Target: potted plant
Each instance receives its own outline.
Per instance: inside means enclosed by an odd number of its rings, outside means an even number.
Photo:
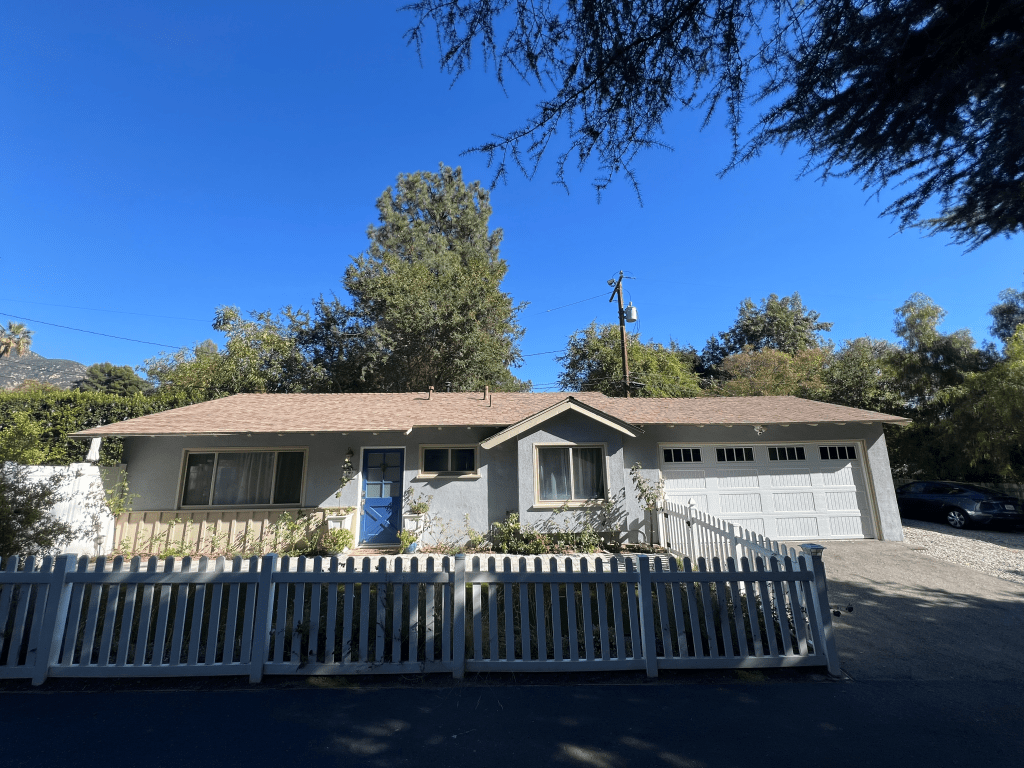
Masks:
[[[399,533],[399,540],[403,553],[411,553],[417,550],[419,540],[426,531],[429,524],[429,511],[432,497],[421,494],[414,496],[414,489],[410,487],[405,491],[403,503],[403,522],[402,529]]]

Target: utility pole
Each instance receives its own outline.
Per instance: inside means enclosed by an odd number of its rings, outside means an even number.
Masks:
[[[617,281],[608,280],[611,285],[614,281],[614,288],[609,300],[609,303],[618,295],[618,304],[619,320],[621,339],[621,350],[624,373],[624,393],[626,398],[630,398],[630,377],[628,363],[626,328],[625,325],[626,320],[622,294],[622,282],[624,278],[622,270]]]

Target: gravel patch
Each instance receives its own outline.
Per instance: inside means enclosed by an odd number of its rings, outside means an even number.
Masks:
[[[973,569],[1008,581],[1024,584],[1024,531],[958,530],[947,525],[924,521],[903,519],[903,530],[906,544],[923,548],[924,552],[933,557]]]

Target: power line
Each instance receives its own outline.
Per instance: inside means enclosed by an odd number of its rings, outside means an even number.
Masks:
[[[594,296],[574,302],[538,312],[531,313],[531,316],[548,313],[564,308],[572,306],[599,298],[602,298],[605,294],[604,293]]]
[[[523,354],[522,357],[537,356],[553,354],[565,352],[567,350],[563,349],[535,353]]]
[[[156,346],[177,348],[180,345],[153,342],[124,337],[62,325],[20,316],[0,311],[0,315],[34,323],[46,325],[79,332],[111,338]]]
[[[80,310],[113,313],[156,318],[182,320],[197,322],[208,323],[211,321],[192,318],[152,314],[109,309],[83,307],[50,303],[31,301],[20,299],[0,298],[0,301],[35,304],[36,305],[75,309]]]

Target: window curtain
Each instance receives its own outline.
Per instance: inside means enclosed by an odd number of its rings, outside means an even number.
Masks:
[[[571,498],[570,490],[571,486],[569,455],[569,448],[538,448],[540,484],[540,500],[567,500]]]
[[[604,475],[602,463],[602,449],[595,447],[573,449],[574,479],[574,499],[595,499],[604,497]]]
[[[271,452],[252,452],[250,453],[221,453],[218,458],[213,504],[218,505],[270,504],[275,454]]]

